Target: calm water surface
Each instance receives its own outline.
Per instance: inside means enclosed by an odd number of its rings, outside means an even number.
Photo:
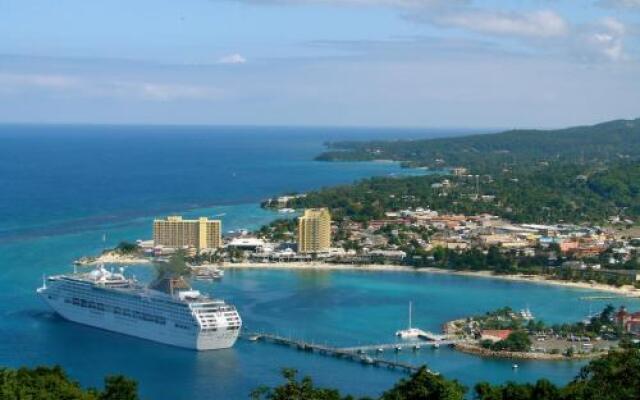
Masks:
[[[101,236],[107,232],[107,244],[149,237],[152,217],[178,211],[190,216],[223,214],[224,229],[254,228],[278,216],[256,206],[258,201],[270,195],[348,182],[368,176],[406,173],[395,164],[373,163],[319,163],[311,161],[326,140],[342,138],[429,136],[442,132],[401,131],[317,130],[234,128],[18,127],[0,126],[0,365],[60,364],[84,385],[100,385],[104,374],[123,373],[138,380],[145,399],[243,399],[258,385],[280,383],[279,369],[293,366],[317,381],[357,395],[374,395],[391,386],[402,374],[262,343],[240,342],[230,350],[200,353],[169,347],[69,323],[56,316],[34,295],[43,275],[70,271],[72,259],[102,250]],[[237,304],[247,327],[345,346],[393,341],[393,332],[405,325],[408,300],[415,303],[414,322],[418,327],[437,330],[446,320],[507,305],[517,308],[529,306],[536,315],[550,322],[583,319],[590,305],[580,299],[586,291],[493,280],[436,275],[386,272],[298,272],[274,270],[228,270],[223,282],[212,284],[197,283],[198,288]],[[487,360],[443,349],[400,354],[402,360],[428,366],[469,386],[480,380],[499,382],[508,380],[531,381],[543,376],[561,384],[572,378],[582,363],[566,362],[520,362],[519,371],[512,371],[510,361]],[[145,266],[128,270],[144,281],[151,273]],[[593,302],[592,309],[599,309],[605,302]]]

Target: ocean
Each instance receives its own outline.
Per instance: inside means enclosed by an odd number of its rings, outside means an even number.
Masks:
[[[150,237],[152,218],[177,213],[192,216],[223,215],[223,231],[256,228],[280,215],[260,208],[258,202],[270,196],[346,183],[373,176],[415,174],[394,163],[326,163],[312,161],[328,140],[415,138],[460,134],[455,131],[374,129],[300,128],[3,125],[0,134],[0,365],[12,367],[59,364],[85,386],[100,386],[105,375],[121,373],[137,379],[144,399],[246,399],[253,388],[281,383],[279,370],[292,366],[318,382],[355,395],[377,395],[405,375],[401,372],[379,369],[263,343],[239,341],[233,349],[199,353],[144,341],[67,322],[54,314],[34,294],[44,275],[72,271],[71,262],[79,256],[100,253],[104,234],[110,247],[121,241]],[[249,270],[228,270],[222,282],[194,284],[200,289],[237,305],[247,328],[343,346],[393,341],[393,332],[406,324],[407,302],[414,301],[414,325],[435,331],[446,320],[509,305],[516,309],[528,307],[539,317],[551,322],[582,319],[588,312],[604,306],[605,300],[589,302],[579,299],[589,293],[583,290],[453,276],[389,272]],[[484,359],[443,348],[389,356],[429,367],[469,386],[476,382],[532,381],[542,376],[560,384],[569,381],[578,371],[582,362],[520,362],[520,368],[514,372],[509,361]],[[150,267],[139,266],[128,269],[142,280],[150,278]],[[626,299],[624,303],[636,308],[640,302]]]

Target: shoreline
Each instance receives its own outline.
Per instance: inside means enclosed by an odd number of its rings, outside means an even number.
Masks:
[[[374,265],[328,264],[320,262],[286,262],[284,263],[225,263],[222,268],[235,269],[265,269],[331,271],[356,271],[379,272],[405,272],[439,274],[451,275],[467,277],[492,279],[516,282],[523,282],[587,290],[610,293],[623,297],[634,298],[640,298],[640,290],[630,286],[614,287],[609,285],[597,283],[564,281],[552,279],[547,279],[543,276],[537,275],[496,275],[489,271],[457,271],[430,267],[416,268],[400,265]]]
[[[497,351],[485,349],[475,344],[465,343],[455,343],[454,349],[463,353],[470,354],[486,358],[497,358],[517,360],[551,361],[566,361],[587,360],[601,357],[607,354],[607,352],[595,352],[591,353],[575,354],[569,357],[562,354],[541,353],[527,352]]]
[[[547,285],[552,286],[587,290],[611,294],[619,297],[640,298],[640,290],[630,285],[619,287],[598,283],[565,281],[554,279],[549,279],[541,275],[526,275],[522,274],[512,275],[497,275],[490,271],[461,271],[430,267],[415,268],[403,265],[389,265],[367,264],[363,265],[345,264],[332,264],[320,262],[293,262],[271,263],[257,263],[253,262],[233,263],[226,262],[221,267],[231,269],[263,269],[313,271],[352,271],[375,272],[396,272],[437,274],[518,282]],[[152,264],[153,260],[144,257],[106,253],[97,257],[84,259],[79,265],[84,266],[103,264]]]
[[[140,256],[122,255],[116,253],[110,252],[101,255],[94,258],[90,258],[80,259],[76,261],[77,265],[82,266],[88,266],[102,264],[151,264],[152,260]]]

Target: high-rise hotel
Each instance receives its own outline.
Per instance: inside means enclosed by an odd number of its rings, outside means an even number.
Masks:
[[[328,250],[331,245],[331,216],[328,208],[316,208],[312,209],[306,209],[303,216],[299,217],[298,224],[298,252],[305,254],[322,252]]]
[[[191,247],[200,250],[218,248],[222,246],[221,229],[221,220],[210,220],[205,217],[200,218],[196,220],[186,220],[179,216],[170,216],[165,219],[155,219],[153,225],[153,235],[154,245],[175,248]]]

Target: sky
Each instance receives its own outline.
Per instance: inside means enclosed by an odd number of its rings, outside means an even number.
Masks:
[[[640,117],[640,0],[134,0],[0,0],[0,123],[186,124],[340,126],[467,128],[557,127],[593,123],[612,119]]]

